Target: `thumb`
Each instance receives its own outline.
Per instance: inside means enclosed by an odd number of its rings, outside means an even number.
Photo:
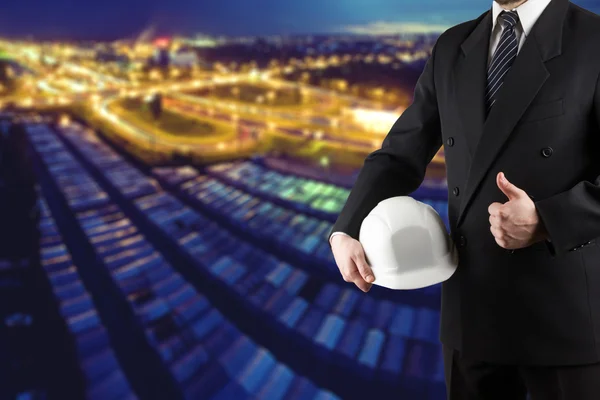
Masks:
[[[499,172],[497,176],[497,184],[500,190],[507,196],[509,200],[514,200],[524,196],[527,196],[526,192],[516,186],[507,180],[503,172]]]

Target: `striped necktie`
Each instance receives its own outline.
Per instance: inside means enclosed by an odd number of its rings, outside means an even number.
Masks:
[[[519,17],[516,11],[502,11],[499,15],[499,19],[503,25],[503,31],[498,45],[495,51],[487,73],[486,102],[486,114],[488,114],[495,102],[504,77],[512,65],[518,53],[518,41],[515,31],[515,27],[519,20]]]

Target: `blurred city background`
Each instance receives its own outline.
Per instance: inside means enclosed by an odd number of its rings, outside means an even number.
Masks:
[[[413,291],[393,291],[375,286],[367,295],[341,279],[326,238],[367,154],[378,148],[393,123],[412,102],[414,86],[439,34],[452,25],[478,17],[492,2],[475,0],[363,0],[294,2],[229,0],[220,2],[113,0],[90,2],[28,0],[3,4],[0,13],[0,399],[410,399],[445,399],[442,358],[438,338],[439,286]],[[433,160],[424,183],[412,196],[433,206],[448,224],[444,155],[440,151]],[[580,0],[575,3],[599,13],[600,1]]]

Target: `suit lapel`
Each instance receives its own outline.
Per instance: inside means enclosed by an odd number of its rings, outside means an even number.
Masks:
[[[460,116],[464,125],[464,133],[470,156],[475,152],[475,147],[481,134],[485,117],[484,94],[487,78],[487,63],[489,51],[490,33],[492,25],[492,14],[490,10],[482,19],[470,35],[461,45],[462,55],[454,67],[454,86],[456,90],[457,103]]]
[[[544,62],[561,54],[562,34],[562,25],[569,0],[553,0],[542,14],[524,43],[509,72],[505,75],[503,84],[497,95],[496,101],[482,127],[481,134],[474,151],[460,205],[457,220],[457,227],[462,222],[466,210],[476,191],[506,142],[509,138],[515,126],[549,76]],[[483,110],[483,88],[479,89],[480,83],[476,83],[476,89],[471,89],[473,95],[482,100],[481,109]],[[472,51],[477,55],[478,51]],[[476,121],[480,121],[477,115]]]

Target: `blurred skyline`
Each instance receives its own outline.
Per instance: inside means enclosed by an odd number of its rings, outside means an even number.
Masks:
[[[135,36],[144,30],[152,28],[158,33],[167,35],[201,33],[212,35],[285,35],[319,33],[394,33],[402,31],[415,32],[440,32],[451,26],[476,17],[490,7],[493,2],[486,0],[458,0],[441,3],[435,0],[349,0],[334,2],[324,2],[320,0],[305,0],[301,2],[288,2],[277,0],[234,0],[212,1],[173,0],[168,2],[155,0],[109,0],[89,2],[81,2],[70,0],[28,0],[16,2],[5,2],[0,13],[0,36],[15,37],[31,37],[39,39],[111,40]],[[600,0],[579,0],[572,2],[597,13],[600,12]]]

